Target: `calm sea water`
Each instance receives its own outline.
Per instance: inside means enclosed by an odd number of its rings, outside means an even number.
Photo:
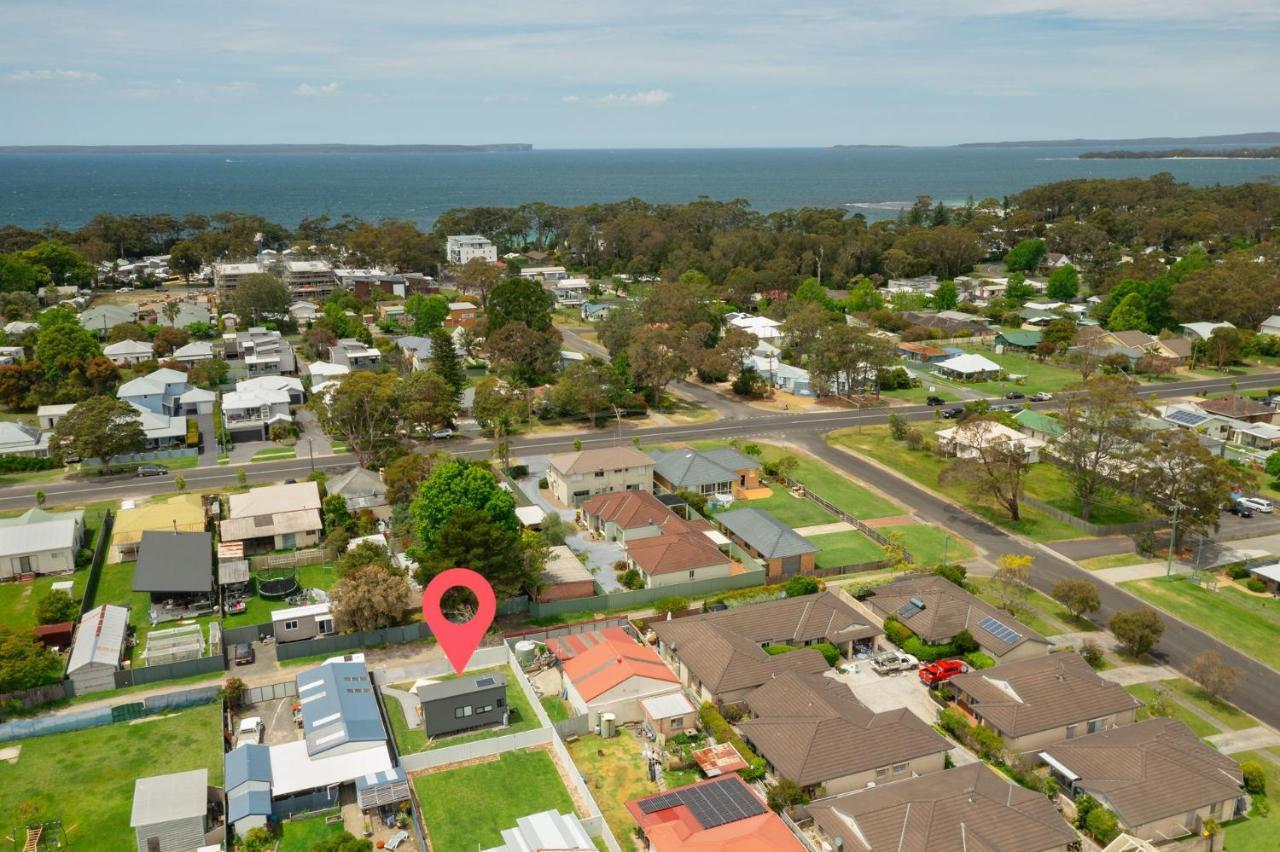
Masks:
[[[252,211],[291,227],[307,215],[351,213],[366,220],[397,216],[427,225],[451,207],[508,206],[534,201],[572,205],[637,197],[654,202],[685,202],[704,196],[720,200],[745,198],[762,212],[802,206],[847,206],[872,218],[896,216],[897,207],[923,193],[948,202],[1010,194],[1037,184],[1072,178],[1145,176],[1165,170],[1192,184],[1239,183],[1280,174],[1280,162],[1273,160],[1078,160],[1079,148],[917,148],[905,149],[542,150],[522,153],[466,154],[270,154],[225,156],[205,154],[0,154],[0,222],[30,227],[53,222],[74,229],[102,210],[117,213]]]

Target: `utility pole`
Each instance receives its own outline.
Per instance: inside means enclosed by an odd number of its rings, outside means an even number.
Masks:
[[[1173,511],[1166,571],[1166,577],[1171,577],[1174,548],[1176,539],[1176,535],[1179,511],[1181,507],[1180,501],[1175,499],[1173,506]]]

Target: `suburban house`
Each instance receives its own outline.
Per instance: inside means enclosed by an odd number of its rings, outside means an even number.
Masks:
[[[315,320],[320,314],[319,306],[313,302],[305,300],[299,300],[290,305],[288,311],[295,321],[302,325]]]
[[[289,394],[290,404],[297,405],[304,403],[306,399],[306,394],[302,380],[295,377],[276,375],[269,375],[236,381],[236,391],[244,393],[262,390],[277,391],[282,390]]]
[[[302,719],[302,738],[272,745],[243,744],[224,756],[225,781],[228,799],[228,821],[239,834],[270,819],[277,821],[296,813],[336,806],[344,791],[354,788],[356,805],[364,812],[409,799],[409,787],[403,771],[393,766],[372,682],[362,659],[335,658],[296,677],[295,686]]]
[[[480,259],[488,263],[495,263],[497,259],[497,248],[490,240],[480,235],[448,235],[446,242],[446,254],[449,263],[461,266],[473,259]]]
[[[153,360],[155,359],[154,348],[152,343],[125,339],[103,347],[103,354],[118,366],[127,366]]]
[[[66,673],[77,695],[117,688],[113,674],[120,669],[122,660],[128,655],[127,640],[129,625],[129,609],[120,606],[104,605],[91,609],[80,618],[68,663]]]
[[[1013,415],[1013,420],[1017,422],[1019,430],[1030,438],[1040,441],[1046,446],[1061,437],[1064,431],[1061,421],[1053,416],[1034,409],[1027,408],[1019,411]]]
[[[326,481],[326,494],[342,496],[349,510],[354,514],[366,509],[389,517],[390,513],[386,498],[387,488],[379,474],[362,467],[356,466]]]
[[[817,799],[806,806],[817,832],[830,848],[854,852],[893,850],[900,852],[934,852],[938,850],[981,850],[985,852],[1068,852],[1080,847],[1080,839],[1049,799],[1039,792],[1020,787],[980,762],[926,775]]]
[[[358,340],[350,338],[345,338],[339,340],[329,348],[330,363],[346,367],[351,371],[374,369],[381,361],[381,352],[374,347],[369,346]]]
[[[3,329],[5,334],[10,341],[14,341],[21,337],[28,332],[38,330],[40,326],[38,323],[19,320],[13,320],[4,325]]]
[[[1013,350],[1021,352],[1033,352],[1043,339],[1043,334],[1040,330],[1004,329],[996,334],[994,345],[1005,350]],[[1044,322],[1058,318],[1054,314],[1049,314],[1047,319],[1043,319]],[[1037,321],[1032,319],[1026,321],[1033,324]]]
[[[945,757],[952,744],[906,707],[875,714],[856,699],[847,683],[819,674],[788,671],[768,681],[745,698],[752,717],[737,723],[743,735],[776,773],[809,790],[822,786],[831,795],[943,770]]]
[[[941,430],[936,434],[939,452],[960,458],[980,458],[983,452],[995,446],[1003,446],[1021,453],[1027,464],[1033,464],[1039,461],[1039,451],[1046,445],[1043,440],[1009,427],[995,420],[975,419],[965,424]]]
[[[735,313],[725,316],[726,322],[733,327],[755,335],[758,340],[775,340],[782,338],[782,322],[766,317],[752,314]]]
[[[1219,398],[1203,400],[1197,404],[1200,409],[1208,414],[1246,423],[1271,423],[1275,413],[1274,409],[1258,401],[1235,394]]]
[[[928,364],[938,363],[947,360],[952,354],[944,350],[927,344],[916,342],[901,341],[896,344],[898,354],[903,360]]]
[[[581,319],[591,322],[597,322],[604,319],[611,311],[618,307],[620,303],[612,302],[595,303],[591,302],[587,302],[581,306],[579,312]]]
[[[627,802],[626,807],[639,826],[646,848],[652,852],[693,852],[700,849],[709,852],[802,852],[806,849],[777,814],[770,810],[756,792],[736,775],[732,774],[695,783]]]
[[[950,642],[959,632],[967,630],[978,643],[981,651],[1000,663],[1046,656],[1052,646],[1049,640],[972,594],[944,578],[933,575],[918,575],[904,578],[876,588],[866,603],[882,618],[893,617],[927,643],[938,644]]]
[[[416,684],[414,691],[419,701],[425,735],[432,737],[441,736],[484,727],[507,724],[509,710],[506,699],[506,676],[500,671],[465,674],[455,679]]]
[[[1274,336],[1280,336],[1280,315],[1271,315],[1261,323],[1258,329],[1259,334]]]
[[[744,356],[743,365],[752,369],[767,382],[770,387],[799,396],[814,396],[816,392],[812,385],[808,370],[780,361],[775,353],[761,354],[757,351]]]
[[[1229,439],[1233,426],[1240,424],[1232,419],[1206,413],[1197,406],[1187,403],[1176,403],[1156,408],[1166,428],[1179,428],[1192,431],[1204,437],[1223,442]]]
[[[171,414],[159,414],[143,408],[134,404],[144,433],[146,450],[185,446],[188,433],[188,423],[186,417],[179,413]],[[179,412],[184,408],[183,399],[195,391],[188,391],[174,400],[175,410]]]
[[[541,571],[542,588],[537,595],[537,601],[544,602],[595,596],[596,588],[594,575],[566,545],[549,547],[550,556]]]
[[[272,611],[273,634],[277,643],[307,640],[336,633],[329,603],[318,603]]]
[[[1274,596],[1280,595],[1280,563],[1270,563],[1249,568],[1250,575],[1262,581],[1266,588],[1266,592]]]
[[[25,424],[12,421],[0,421],[0,455],[32,457],[46,457],[49,453],[50,434]]]
[[[558,852],[594,852],[597,848],[576,813],[560,813],[555,810],[547,810],[517,818],[515,827],[501,830],[503,845],[486,850],[486,852],[531,852],[535,850],[554,850]]]
[[[586,278],[568,277],[563,279],[556,281],[550,289],[557,306],[570,307],[576,307],[584,304],[587,300],[591,287],[590,283]]]
[[[112,327],[124,323],[131,323],[136,321],[137,315],[133,309],[118,305],[110,304],[97,304],[78,314],[78,320],[82,327],[94,333],[101,339],[106,339]]]
[[[649,627],[658,638],[658,650],[697,701],[739,702],[752,690],[785,671],[820,673],[831,668],[819,651],[805,646],[832,643],[846,658],[872,649],[883,630],[831,591],[818,594],[776,600],[667,621],[652,622]],[[769,655],[763,647],[773,644],[798,648],[779,655]]]
[[[550,456],[547,474],[548,485],[555,500],[562,505],[575,507],[591,496],[603,493],[627,491],[653,491],[654,462],[650,457],[632,447],[613,447],[578,451]]]
[[[409,366],[413,370],[423,370],[429,368],[432,349],[431,339],[427,337],[415,336],[410,335],[397,338],[395,342]]]
[[[180,414],[178,398],[191,389],[185,373],[169,368],[160,368],[148,374],[131,380],[121,385],[117,391],[117,397],[138,407],[156,414],[171,416]]]
[[[644,699],[680,693],[680,681],[649,646],[638,642],[621,628],[613,627],[582,636],[572,636],[581,643],[582,649],[563,660],[560,665],[569,704],[575,714],[589,713],[589,725],[598,725],[601,714],[612,713],[619,724],[642,722],[645,715],[640,703]]]
[[[136,559],[142,535],[147,531],[196,532],[204,531],[206,524],[205,510],[200,496],[193,494],[178,494],[162,502],[155,500],[138,505],[129,505],[116,513],[106,563],[116,563]]]
[[[479,319],[480,308],[474,303],[462,301],[448,303],[449,312],[443,322],[443,326],[450,329],[459,328],[472,328]]]
[[[980,724],[999,733],[1011,751],[1027,752],[1055,743],[1133,723],[1140,703],[1120,685],[1099,677],[1082,657],[1075,653],[1060,653],[1013,662],[1004,662],[992,668],[959,675],[949,681],[956,705]]]
[[[244,541],[246,554],[309,547],[319,543],[322,529],[319,491],[315,482],[308,482],[266,486],[230,496],[228,517],[220,523],[220,541],[225,542]]]
[[[1003,375],[1004,371],[1000,365],[979,354],[965,353],[936,363],[934,367],[942,376],[963,381],[982,381],[998,379]]]
[[[277,424],[290,424],[294,421],[290,409],[291,399],[287,390],[256,388],[223,393],[221,404],[223,424],[233,441],[261,441],[269,439],[271,427]]]
[[[734,572],[734,563],[731,557],[722,551],[712,537],[717,534],[705,520],[687,521],[671,512],[659,535],[629,539],[625,546],[628,566],[640,571],[644,578],[646,589],[700,580],[728,577]]]
[[[584,501],[579,508],[581,522],[592,533],[606,540],[625,543],[637,539],[660,535],[669,523],[676,529],[684,519],[655,495],[647,491],[622,491],[599,494]]]
[[[813,575],[818,547],[763,509],[746,508],[715,514],[715,521],[737,545],[762,562],[767,572],[767,582],[776,582],[796,574]]]
[[[1155,843],[1188,835],[1200,836],[1208,819],[1221,824],[1247,814],[1251,802],[1242,789],[1243,775],[1237,762],[1197,737],[1183,722],[1175,719],[1154,717],[1144,721],[1058,743],[1041,751],[1039,755],[1064,791],[1075,797],[1086,793],[1115,813],[1122,829],[1132,835]]]
[[[141,536],[132,583],[133,592],[149,594],[151,601],[150,618],[151,624],[208,614],[214,610],[214,594],[213,547],[211,533],[204,532],[144,531]]]
[[[552,281],[561,280],[568,277],[566,269],[562,266],[542,266],[540,267],[526,267],[520,270],[520,277],[527,279],[535,280]]]
[[[213,360],[215,356],[212,344],[207,341],[193,341],[176,349],[171,355],[172,359],[180,363],[189,365],[205,361]]]
[[[220,844],[223,832],[220,825],[216,825],[210,814],[220,805],[221,790],[209,787],[207,767],[195,770],[141,778],[135,781],[130,826],[134,829],[138,852],[183,852]]]
[[[241,361],[250,376],[289,374],[296,371],[296,360],[291,343],[278,332],[255,326],[245,331],[228,332],[223,335],[224,357],[229,361]]]
[[[759,461],[732,448],[705,451],[687,449],[650,453],[654,463],[654,485],[670,493],[687,490],[704,496],[733,499],[749,499],[768,496],[772,493],[760,481],[762,466]]]
[[[83,510],[53,513],[34,507],[16,517],[0,519],[0,580],[32,575],[67,574],[74,572],[77,553],[84,543],[85,528]]]

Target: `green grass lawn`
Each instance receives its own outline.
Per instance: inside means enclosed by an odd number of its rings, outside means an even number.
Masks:
[[[7,473],[0,476],[0,487],[9,487],[19,485],[41,484],[61,481],[66,474],[66,469],[61,467],[48,470]]]
[[[1060,510],[1082,518],[1081,503],[1072,492],[1072,484],[1069,476],[1064,470],[1051,463],[1044,462],[1033,465],[1028,472],[1025,482],[1025,493]],[[1098,495],[1091,512],[1089,522],[1101,525],[1129,523],[1146,519],[1154,515],[1147,507],[1131,498],[1109,491]]]
[[[73,597],[79,601],[83,593],[88,576],[88,568],[81,568],[71,575],[39,576],[31,583],[8,583],[0,584],[0,625],[18,628],[30,628],[36,625],[35,607],[38,601],[49,593],[53,584],[61,581],[72,580],[74,584]]]
[[[1021,604],[1014,604],[1014,617],[1033,630],[1045,636],[1049,636],[1082,629],[1087,627],[1061,621],[1050,614],[1062,609],[1058,602],[1032,589]],[[991,585],[991,581],[985,578],[969,578],[968,582],[977,596],[995,607],[1000,608],[999,597]]]
[[[236,627],[268,623],[274,611],[292,606],[285,600],[268,600],[255,594],[246,601],[246,611],[223,617],[223,627]],[[337,580],[336,569],[331,563],[298,567],[297,578],[302,589],[320,589],[328,591]]]
[[[251,462],[282,460],[294,459],[296,455],[295,449],[290,447],[284,448],[274,448],[261,450],[255,453],[251,458]]]
[[[996,354],[989,348],[977,346],[973,347],[960,347],[966,351],[979,354],[998,364],[1009,374],[1018,374],[1026,376],[1024,383],[1019,385],[1009,381],[994,381],[965,384],[966,387],[991,395],[1002,396],[1010,390],[1017,389],[1025,393],[1044,391],[1055,392],[1080,381],[1080,373],[1048,362],[1042,363],[1031,357],[1014,353]]]
[[[340,837],[344,834],[345,828],[341,821],[331,824],[326,823],[326,816],[338,813],[335,809],[314,815],[310,815],[282,822],[280,828],[280,841],[277,852],[308,852],[317,844]]]
[[[928,396],[936,396],[947,402],[957,402],[959,398],[956,394],[940,388],[932,392],[928,390],[929,385],[926,381],[921,387],[884,391],[881,395],[885,398],[902,400],[916,404],[925,404]]]
[[[388,704],[388,715],[391,719],[393,736],[401,753],[406,754],[486,739],[538,728],[540,724],[534,710],[519,686],[509,665],[464,672],[469,676],[491,671],[500,671],[506,676],[506,695],[509,712],[509,723],[507,727],[486,729],[457,735],[429,739],[422,728],[410,728],[399,705],[393,702]],[[441,680],[456,679],[456,674],[437,678]]]
[[[630,836],[635,823],[625,806],[627,801],[658,792],[657,785],[649,780],[640,742],[625,732],[607,740],[591,734],[584,736],[567,746],[574,763],[591,792],[616,838],[623,839]],[[673,780],[677,783],[670,786],[678,786],[683,777],[677,775]]]
[[[574,804],[549,754],[541,750],[506,752],[496,760],[414,777],[413,784],[423,811],[423,817],[433,848],[445,850],[462,850],[493,847],[502,843],[501,831],[515,826],[517,818],[550,809],[563,813],[575,813]]]
[[[902,537],[902,544],[912,556],[917,564],[928,566],[942,564],[945,555],[946,561],[952,563],[965,561],[974,557],[973,548],[964,540],[939,527],[926,524],[912,524],[879,528],[878,532],[886,536],[891,532],[900,533]]]
[[[1224,826],[1224,849],[1230,852],[1252,852],[1256,850],[1275,849],[1280,848],[1280,813],[1273,804],[1265,817],[1259,811],[1260,800],[1267,800],[1268,796],[1254,796],[1254,809],[1248,818],[1236,821]],[[1245,751],[1232,754],[1231,757],[1241,763],[1252,760],[1261,766],[1266,776],[1267,789],[1271,796],[1277,796],[1280,789],[1280,765],[1259,753]]]
[[[1196,683],[1184,677],[1159,682],[1161,686],[1165,686],[1181,700],[1212,716],[1226,730],[1241,730],[1257,726],[1259,722],[1248,714],[1223,700],[1210,698]]]
[[[550,695],[541,697],[540,702],[552,723],[567,720],[571,712],[567,703],[558,696]]]
[[[1238,649],[1273,667],[1280,667],[1280,644],[1276,640],[1280,633],[1280,600],[1253,596],[1229,587],[1221,587],[1215,592],[1196,585],[1183,577],[1172,577],[1122,582],[1121,586],[1150,603],[1175,615],[1215,635],[1220,635]]]
[[[769,485],[774,495],[763,500],[735,501],[735,508],[749,507],[766,511],[783,523],[794,528],[831,523],[838,519],[818,505],[802,497],[792,496],[788,490],[778,485]]]
[[[1132,551],[1128,553],[1112,554],[1078,561],[1079,565],[1089,570],[1101,570],[1110,568],[1131,566],[1145,563],[1151,561],[1151,557],[1145,556]]]
[[[1185,723],[1190,730],[1197,736],[1201,738],[1221,733],[1220,729],[1180,704],[1175,700],[1171,700],[1170,704],[1173,710],[1173,717]],[[1146,683],[1128,685],[1125,688],[1130,694],[1149,705],[1156,701],[1157,695],[1157,688],[1154,684]],[[1137,721],[1142,721],[1152,717],[1147,707],[1141,707],[1137,713]]]
[[[208,767],[210,784],[221,785],[223,766],[219,705],[211,704],[162,717],[22,740],[17,764],[0,763],[0,812],[4,817],[4,835],[9,835],[16,825],[60,818],[72,848],[132,852],[137,849],[135,836],[129,825],[135,779],[142,777]]]
[[[1021,507],[1020,520],[1012,521],[1005,510],[996,506],[991,499],[978,496],[961,483],[940,482],[940,475],[948,464],[948,460],[927,451],[913,451],[890,437],[887,426],[871,426],[839,430],[828,435],[828,441],[872,458],[901,475],[913,480],[927,488],[941,493],[983,518],[1003,528],[1040,542],[1083,537],[1083,531],[1025,505]],[[921,424],[929,432],[942,424]]]
[[[809,540],[820,549],[816,556],[817,568],[828,568],[872,562],[883,558],[884,552],[881,546],[859,532],[850,531],[824,534],[810,537]]]

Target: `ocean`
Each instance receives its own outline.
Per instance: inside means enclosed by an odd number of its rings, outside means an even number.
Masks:
[[[542,150],[515,153],[185,154],[137,153],[0,154],[0,222],[30,227],[53,223],[74,230],[97,213],[209,213],[226,210],[254,212],[292,228],[304,216],[351,214],[363,219],[403,218],[429,226],[441,212],[454,207],[509,206],[536,201],[569,206],[637,197],[652,202],[687,202],[703,196],[719,200],[743,198],[763,212],[806,206],[843,207],[872,219],[892,217],[922,194],[950,203],[1007,195],[1038,184],[1074,178],[1144,177],[1164,170],[1193,185],[1240,183],[1280,175],[1280,161],[1247,159],[1077,160],[1084,148],[1055,147],[991,148],[708,149]]]

